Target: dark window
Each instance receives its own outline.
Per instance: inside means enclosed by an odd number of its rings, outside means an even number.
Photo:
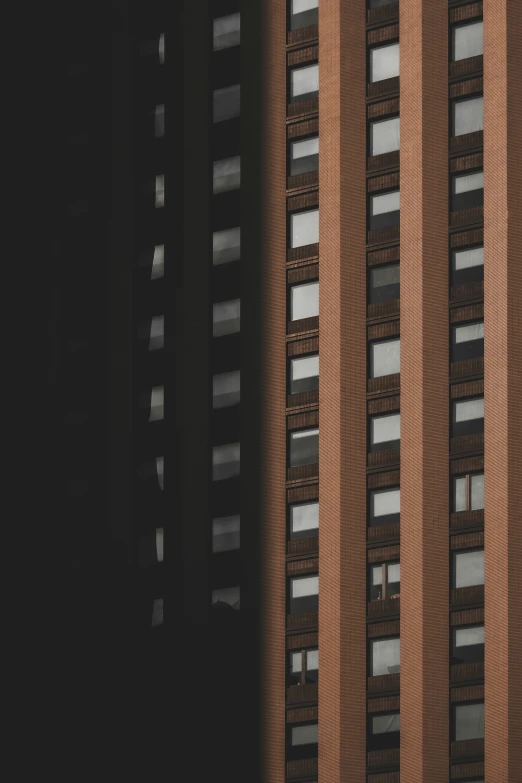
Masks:
[[[239,12],[217,18],[213,20],[213,50],[216,51],[235,46],[240,45],[240,13]]]
[[[453,511],[456,512],[472,510],[479,510],[484,508],[484,473],[480,472],[454,477],[453,482]]]
[[[400,563],[397,562],[375,564],[370,567],[370,586],[369,593],[370,601],[381,600],[398,597],[400,593]]]
[[[290,175],[292,176],[318,170],[319,156],[319,136],[315,136],[304,139],[291,142],[290,147]]]
[[[456,61],[484,54],[483,53],[483,20],[453,27],[452,34],[452,60]]]
[[[290,592],[289,609],[291,613],[316,611],[318,607],[318,600],[319,578],[316,574],[311,576],[296,577],[290,579]]]
[[[389,192],[370,195],[370,206],[369,229],[374,230],[386,227],[399,225],[400,221],[400,190],[389,191]]]
[[[483,118],[484,114],[483,105],[483,95],[454,102],[452,109],[452,122],[453,126],[452,130],[453,136],[457,136],[483,130]]]
[[[375,751],[396,748],[400,747],[400,712],[390,712],[386,713],[372,714],[368,716],[368,750]]]
[[[484,396],[453,401],[452,430],[452,435],[457,436],[478,433],[484,431]]]
[[[374,490],[371,490],[369,494],[369,511],[370,525],[373,526],[398,523],[400,520],[400,487],[394,487]]]
[[[294,467],[311,464],[318,463],[319,451],[319,429],[315,428],[290,433],[290,467]]]
[[[318,0],[290,0],[290,29],[293,30],[318,24]]]
[[[453,588],[461,588],[473,586],[479,586],[484,584],[484,549],[472,549],[453,552]]]
[[[221,588],[212,591],[212,605],[216,608],[226,608],[227,605],[233,609],[238,610],[240,609],[240,586],[234,586],[232,587]]]
[[[453,737],[454,741],[460,741],[478,739],[484,738],[484,702],[470,702],[472,703],[458,704],[453,706]]]
[[[374,416],[370,418],[370,450],[374,452],[386,449],[398,448],[400,441],[400,413],[394,413],[381,416]]]
[[[212,549],[213,553],[228,551],[239,549],[240,545],[240,515],[233,515],[233,516],[214,518],[212,521]]]
[[[452,362],[460,361],[484,356],[484,321],[479,321],[472,323],[452,326]]]
[[[290,370],[290,393],[293,394],[318,389],[319,385],[319,354],[312,354],[307,356],[291,358],[289,372]]]
[[[400,117],[393,117],[388,119],[375,121],[370,123],[370,155],[374,156],[396,151],[400,149]]]
[[[400,637],[391,637],[383,639],[375,639],[370,641],[370,676],[381,676],[400,672]]]
[[[213,336],[218,337],[240,332],[240,299],[235,299],[213,304]]]
[[[370,51],[370,81],[372,83],[399,76],[399,42],[395,43],[373,48]]]
[[[457,211],[482,206],[484,202],[484,175],[482,170],[468,174],[460,175],[452,177],[452,192],[451,207],[452,211]]]
[[[293,539],[312,537],[318,536],[319,528],[319,501],[310,501],[312,502],[291,505],[289,509],[290,538]]]
[[[375,378],[392,374],[400,373],[400,338],[370,343],[370,377]]]
[[[318,96],[319,92],[319,68],[318,64],[313,64],[291,70],[290,75],[290,102],[305,100],[309,100]]]
[[[477,281],[483,280],[484,276],[484,246],[476,246],[478,247],[469,248],[453,251],[452,256],[452,284],[455,286]]]
[[[397,299],[400,297],[400,266],[398,263],[389,265],[376,267],[369,270],[369,300],[370,304]]]
[[[454,628],[452,635],[452,664],[458,664],[472,662],[479,662],[484,660],[484,624],[481,625],[467,626],[460,628]]]

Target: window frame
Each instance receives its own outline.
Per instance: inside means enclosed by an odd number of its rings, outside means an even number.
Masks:
[[[400,226],[400,186],[374,192],[367,192],[367,231],[373,231]],[[374,199],[392,193],[399,193],[399,210],[392,210],[388,212],[380,213],[376,217],[372,213],[372,205]],[[372,222],[375,218],[384,215],[394,215],[398,213],[399,218],[397,222],[391,222],[386,220],[383,225],[372,226]]]
[[[393,514],[379,515],[375,516],[373,512],[374,505],[372,501],[373,495],[376,493],[384,493],[399,490],[400,494],[400,484],[391,486],[368,488],[367,497],[368,508],[367,511],[367,527],[378,527],[382,525],[400,524],[400,511],[391,513]],[[382,518],[386,518],[385,522],[375,521]],[[388,518],[393,517],[393,519]]]
[[[484,394],[480,395],[472,395],[468,397],[456,398],[451,401],[451,437],[457,437],[484,432],[484,417],[472,419],[468,419],[462,422],[457,422],[456,417],[457,403],[472,402],[480,399],[484,400]]]
[[[373,305],[380,304],[384,302],[396,301],[400,300],[400,260],[395,262],[390,262],[377,265],[368,266],[367,281],[367,305]],[[391,298],[378,299],[377,301],[372,301],[372,291],[376,289],[372,287],[372,273],[378,270],[389,267],[395,267],[395,266],[399,268],[399,283],[390,285],[399,285],[399,296]],[[383,289],[385,286],[381,286]]]
[[[318,6],[317,9],[317,21],[312,23],[308,25],[301,25],[297,27],[292,27],[292,19],[295,15],[292,12],[292,0],[287,0],[287,33],[293,32],[297,30],[304,29],[307,27],[317,25],[318,23]]]
[[[309,574],[297,575],[288,577],[287,594],[287,614],[297,614],[305,612],[317,612],[319,599],[319,573],[311,573]],[[317,593],[312,593],[304,596],[296,597],[292,596],[292,588],[293,582],[313,578],[317,578]],[[301,602],[296,608],[295,602]],[[299,607],[303,604],[303,608]]]
[[[294,210],[287,212],[287,249],[290,251],[305,247],[311,247],[311,246],[319,243],[319,205],[308,207]],[[302,245],[294,246],[292,245],[293,237],[293,217],[303,214],[316,211],[318,215],[318,237],[317,242],[314,242]],[[313,281],[305,281],[309,283]]]
[[[374,154],[372,151],[372,125],[382,123],[395,119],[399,119],[399,128],[400,126],[400,111],[369,119],[367,120],[367,157],[378,157],[385,154],[391,154],[391,152],[400,152],[400,141],[399,144],[399,149],[390,151],[387,153],[380,153]]]
[[[454,193],[454,185],[457,180],[475,174],[484,173],[483,167],[477,167],[472,169],[461,172],[457,172],[450,175],[450,212],[458,212],[467,209],[471,209],[484,205],[484,187],[466,191],[461,194]],[[477,194],[482,192],[482,198],[467,194]]]
[[[309,101],[319,97],[319,90],[317,90],[317,94],[305,93],[298,97],[292,99],[292,72],[309,67],[316,66],[319,68],[319,63],[318,58],[316,58],[297,65],[287,67],[287,104],[290,105],[303,101]],[[305,96],[309,96],[312,95],[312,97],[302,97]]]
[[[287,177],[300,176],[301,174],[310,173],[314,171],[318,171],[318,169],[312,169],[308,172],[300,172],[296,174],[292,174],[291,168],[292,166],[292,148],[293,144],[306,141],[309,141],[316,138],[319,140],[319,131],[307,134],[299,137],[293,138],[287,140]],[[319,158],[320,151],[318,155]]]
[[[471,133],[476,133],[484,128],[473,131],[468,131],[467,133],[455,135],[455,107],[457,104],[472,100],[479,98],[484,98],[483,92],[478,92],[455,98],[450,101],[449,122],[450,126],[449,131],[449,135],[450,139],[468,135]]]
[[[369,373],[368,380],[372,380],[378,378],[385,378],[393,375],[400,374],[400,335],[394,335],[394,336],[383,338],[376,338],[367,342],[368,347],[367,366]],[[399,370],[398,372],[375,375],[374,352],[374,346],[378,344],[390,343],[392,342],[398,342],[399,346]]]
[[[484,621],[466,625],[453,626],[450,631],[450,649],[451,665],[460,665],[468,663],[484,661],[485,647],[484,643],[476,645],[462,645],[461,648],[482,648],[482,654],[476,655],[463,656],[459,657],[457,653],[458,648],[456,644],[456,632],[460,630],[465,630],[474,628],[485,627]]]
[[[480,248],[484,249],[484,243],[481,242],[454,248],[450,246],[450,274],[451,286],[455,287],[484,280],[484,264],[468,267],[458,270],[456,268],[456,261],[457,253],[469,250]]]
[[[450,63],[456,63],[476,57],[483,56],[484,50],[484,46],[482,46],[482,53],[478,55],[472,55],[470,57],[455,59],[455,38],[454,34],[457,29],[477,24],[483,23],[483,16],[473,18],[464,20],[462,22],[458,22],[451,25],[450,30],[449,51]]]
[[[395,640],[399,640],[399,669],[400,667],[400,635],[394,634],[396,635],[390,635],[368,639],[368,677],[381,677],[390,676],[390,674],[394,674],[394,672],[390,672],[383,674],[374,674],[373,671],[374,667],[373,662],[373,653],[374,643]]]
[[[373,719],[379,717],[390,715],[400,715],[400,709],[396,710],[390,710],[368,713],[367,716],[367,747],[369,751],[376,751],[392,749],[400,747],[400,731],[377,733],[373,733]]]
[[[400,565],[400,560],[394,560],[390,561],[384,561],[381,563],[370,563],[368,566],[368,595],[367,599],[369,603],[382,600],[387,600],[396,595],[400,597],[400,587],[398,594],[394,593],[387,594],[390,585],[397,583],[389,581],[388,574],[389,566],[396,565]],[[373,576],[373,570],[379,567],[380,565],[382,569],[382,594],[380,598],[372,598],[371,593],[373,585],[372,574]]]
[[[287,395],[291,396],[295,394],[304,393],[308,391],[315,391],[319,389],[319,373],[315,376],[308,376],[311,378],[317,378],[317,385],[314,389],[304,390],[304,392],[292,392],[292,365],[293,361],[302,359],[311,358],[317,356],[319,359],[319,350],[304,354],[300,354],[287,357]]]
[[[287,436],[287,467],[288,469],[300,467],[304,467],[311,465],[318,464],[318,460],[315,462],[309,462],[298,465],[291,465],[291,445],[294,439],[291,436],[309,431],[312,432],[317,432],[317,438],[318,450],[319,448],[319,425],[316,426],[308,426],[288,431]]]
[[[309,670],[307,666],[307,655],[309,652],[318,651],[318,646],[313,647],[304,647],[287,651],[288,655],[288,660],[287,679],[288,687],[310,684],[318,682],[318,673],[316,678],[310,678],[307,671],[319,671],[319,669],[315,670]],[[291,663],[292,656],[298,654],[301,656],[301,667],[299,675],[292,674]],[[294,682],[297,676],[298,682]]]
[[[317,318],[319,314],[314,315],[296,319],[292,318],[292,291],[299,287],[307,285],[316,284],[319,292],[319,277],[313,279],[287,284],[287,305],[288,323],[294,323],[312,318]]]
[[[293,503],[287,503],[287,540],[292,541],[307,538],[316,538],[319,534],[319,515],[320,511],[319,502],[319,498]],[[307,528],[304,534],[292,532],[292,508],[308,505],[312,505],[314,504],[318,505],[318,526],[313,528]]]
[[[372,444],[372,424],[374,420],[387,417],[395,416],[399,416],[399,423],[400,421],[400,410],[376,414],[371,414],[367,416],[368,438],[368,453],[374,453],[381,451],[392,449],[399,449],[401,438],[390,441],[381,441],[377,444]],[[396,444],[394,445],[388,445],[390,444]]]
[[[374,84],[396,78],[400,78],[400,40],[398,36],[397,37],[375,45],[367,46],[367,85]],[[394,76],[390,76],[374,82],[371,78],[372,76],[372,52],[378,49],[382,49],[388,46],[392,46],[397,44],[399,47],[399,73]]]
[[[479,511],[484,509],[473,509],[471,500],[472,496],[472,477],[482,475],[484,478],[484,469],[481,470],[473,471],[451,475],[451,496],[452,514],[458,514],[471,511]],[[466,479],[466,487],[465,508],[458,511],[456,509],[456,483],[458,479]]]
[[[484,707],[484,713],[485,711],[485,703],[484,699],[477,699],[454,703],[451,706],[451,738],[453,742],[460,742],[473,741],[473,739],[484,739],[482,738],[476,738],[464,740],[457,740],[456,736],[457,722],[456,720],[457,710],[458,707],[475,705],[476,704],[482,704]]]
[[[457,556],[460,555],[472,552],[482,552],[484,555],[484,546],[479,546],[477,547],[467,547],[464,549],[453,550],[451,553],[451,589],[458,589],[458,590],[484,586],[485,581],[485,577],[484,575],[484,582],[473,585],[467,585],[459,587],[456,586],[457,578]]]
[[[463,327],[481,324],[484,326],[484,318],[467,321],[457,322],[451,324],[451,362],[453,363],[461,361],[465,361],[469,359],[480,358],[484,357],[484,337],[457,343],[456,340],[457,330]],[[464,346],[468,346],[467,350]]]

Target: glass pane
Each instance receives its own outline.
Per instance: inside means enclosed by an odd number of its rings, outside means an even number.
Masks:
[[[213,376],[213,408],[216,409],[233,406],[240,402],[240,370],[219,374]]]
[[[484,550],[478,550],[470,552],[455,553],[455,587],[459,588],[484,584]]]
[[[382,566],[381,565],[377,566],[372,566],[372,586],[382,586]]]
[[[155,111],[155,137],[163,137],[165,130],[165,124],[164,105],[157,105]]]
[[[314,155],[318,155],[319,151],[319,139],[317,136],[312,138],[301,141],[293,142],[291,147],[292,157],[295,160],[304,157]]]
[[[483,21],[475,22],[474,23],[453,28],[453,60],[456,61],[483,54]]]
[[[388,564],[388,583],[400,583],[400,563]]]
[[[164,488],[164,457],[156,457],[156,472],[160,489],[163,490]]]
[[[372,49],[370,57],[370,82],[376,82],[385,79],[395,77],[399,75],[399,43],[389,45]]]
[[[153,263],[151,271],[151,279],[155,279],[160,278],[164,276],[164,245],[155,246],[154,252]]]
[[[458,176],[453,178],[454,193],[459,194],[476,190],[483,189],[484,187],[484,173],[482,171],[466,175]]]
[[[300,577],[291,579],[291,598],[300,598],[314,595],[318,595],[318,576],[311,576],[309,577]]]
[[[240,299],[236,299],[218,303],[213,305],[213,336],[217,337],[240,332]]]
[[[240,474],[240,443],[235,443],[213,447],[212,462],[212,473],[214,481],[230,478]]]
[[[240,227],[233,228],[219,231],[213,233],[213,265],[218,265],[229,262],[235,261],[240,259]]]
[[[454,482],[454,489],[455,493],[454,498],[454,511],[458,512],[467,510],[466,485],[466,477],[456,478]]]
[[[291,73],[291,95],[292,99],[301,98],[312,93],[317,93],[319,89],[319,65],[313,65],[295,69]]]
[[[383,286],[393,285],[400,282],[400,267],[398,263],[390,266],[379,267],[371,270],[371,275],[372,287],[377,288]]]
[[[312,429],[303,431],[291,433],[290,438],[290,466],[293,467],[304,465],[318,463],[319,429]]]
[[[474,627],[457,629],[455,633],[455,643],[456,647],[484,644],[484,625]]]
[[[164,528],[156,528],[156,550],[157,558],[158,562],[163,562],[163,556],[164,534]]]
[[[455,403],[455,420],[457,423],[477,419],[484,418],[484,397],[481,398],[458,402]]]
[[[295,533],[319,528],[319,503],[315,502],[309,503],[291,506],[290,511],[290,517],[291,531]]]
[[[164,416],[164,386],[159,386],[157,387],[153,387],[151,391],[151,401],[149,421],[163,420]]]
[[[454,103],[453,109],[454,127],[454,136],[465,134],[481,130],[483,130],[483,97],[478,97]]]
[[[371,203],[372,215],[375,216],[381,214],[392,212],[400,210],[400,191],[396,190],[388,193],[372,196]]]
[[[376,444],[384,442],[399,440],[400,438],[400,413],[384,416],[372,418],[372,444]]]
[[[371,647],[372,659],[372,676],[380,676],[400,672],[400,638],[387,639],[372,641]]]
[[[457,706],[455,714],[455,740],[457,741],[484,738],[484,703],[478,704],[466,704]]]
[[[163,64],[165,60],[165,45],[164,34],[162,33],[159,38],[158,48],[159,60],[161,64]]]
[[[372,718],[372,734],[378,734],[387,733],[400,731],[400,716],[399,712],[394,714],[390,714],[374,716]]]
[[[311,724],[309,725],[293,727],[292,730],[292,745],[295,746],[314,743],[318,743],[318,724]]]
[[[163,624],[163,598],[155,598],[153,606],[153,612],[151,626],[154,627]]]
[[[213,96],[213,121],[215,123],[230,119],[240,115],[240,85],[238,84],[214,91]]]
[[[290,392],[293,394],[318,388],[319,364],[319,354],[316,355],[292,359],[290,366]]]
[[[319,210],[315,209],[309,211],[291,215],[291,247],[294,248],[319,242]]]
[[[294,674],[301,674],[302,670],[302,652],[295,652],[291,654],[291,672]]]
[[[313,9],[318,7],[318,0],[292,0],[292,14],[296,14],[304,12],[308,10]]]
[[[239,586],[232,586],[234,587],[223,588],[212,591],[212,604],[223,603],[229,604],[234,609],[239,610],[240,606],[240,590]]]
[[[291,320],[298,320],[304,318],[313,317],[319,315],[319,282],[305,284],[291,287]]]
[[[457,344],[475,340],[484,339],[484,321],[463,326],[455,327],[455,341]]]
[[[471,475],[471,509],[474,510],[484,509],[484,473]]]
[[[240,515],[227,516],[229,517],[216,518],[212,520],[212,550],[214,553],[238,549],[240,546]]]
[[[484,249],[483,246],[454,252],[454,262],[456,270],[466,269],[472,267],[484,265]]]
[[[165,180],[164,175],[157,175],[155,182],[155,207],[163,207],[165,203],[165,186],[164,182]]]
[[[375,378],[400,372],[400,339],[376,343],[371,344],[372,377]]]
[[[150,333],[149,350],[156,350],[164,347],[164,315],[159,316],[152,317],[151,324]]]
[[[229,158],[214,162],[213,169],[213,193],[217,194],[230,191],[240,187],[240,156]]]
[[[370,131],[371,135],[370,142],[370,154],[373,156],[399,150],[400,146],[400,117],[395,117],[387,120],[371,123]]]
[[[309,671],[318,670],[318,650],[316,649],[314,650],[308,650],[306,653],[306,669]]]
[[[373,516],[376,517],[400,513],[400,489],[387,489],[385,490],[377,490],[372,492]]]
[[[213,26],[213,49],[216,51],[234,46],[239,45],[240,41],[240,12],[236,13],[214,19]]]

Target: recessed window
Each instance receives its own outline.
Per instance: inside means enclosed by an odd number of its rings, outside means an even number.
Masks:
[[[290,147],[290,175],[292,176],[318,170],[319,156],[319,137],[315,136],[307,139],[291,142]]]
[[[159,487],[163,492],[164,486],[164,457],[156,457],[156,471]]]
[[[372,122],[370,124],[370,155],[374,156],[396,151],[400,149],[400,117],[394,117],[389,119]]]
[[[478,56],[483,54],[483,21],[478,21],[472,23],[454,27],[452,31],[452,60],[456,61],[473,57]]]
[[[234,443],[213,447],[212,460],[212,476],[214,481],[228,479],[239,475],[240,471],[240,443]]]
[[[233,586],[231,587],[221,588],[212,591],[212,604],[214,608],[222,607],[223,605],[227,605],[235,610],[240,610],[240,590],[239,586]]]
[[[240,259],[240,227],[233,228],[219,231],[213,233],[213,264],[214,266],[235,261]]]
[[[240,370],[213,375],[213,408],[216,409],[234,406],[240,402]]]
[[[297,746],[310,744],[314,744],[318,742],[318,723],[312,723],[299,726],[294,726],[291,730],[291,740],[292,746]]]
[[[462,476],[458,476],[453,479],[453,511],[455,512],[484,509],[484,473],[480,472]]]
[[[290,578],[290,612],[292,613],[317,610],[318,604],[318,599],[319,577],[316,575],[312,576]]]
[[[319,501],[308,502],[310,503],[295,504],[290,506],[290,538],[294,539],[317,536],[319,528]]]
[[[484,113],[483,100],[483,96],[457,101],[453,103],[453,136],[457,136],[483,130]]]
[[[451,209],[454,211],[482,206],[484,202],[484,175],[482,171],[465,175],[461,175],[452,177],[452,200]]]
[[[483,396],[469,399],[453,401],[452,436],[466,435],[476,433],[483,432],[484,428],[484,398]]]
[[[314,354],[309,356],[297,357],[290,360],[290,393],[292,394],[319,389],[319,354]]]
[[[151,320],[150,332],[149,349],[151,351],[160,349],[164,347],[164,315],[154,316]]]
[[[454,706],[454,741],[460,741],[478,739],[484,738],[484,702],[477,702],[458,705]]]
[[[391,488],[372,490],[369,497],[370,525],[373,526],[398,523],[400,520],[400,488]]]
[[[156,598],[154,600],[151,627],[156,627],[163,624],[163,598]]]
[[[371,417],[370,422],[370,446],[372,452],[387,449],[398,448],[400,441],[400,413],[391,414]]]
[[[291,71],[290,78],[290,96],[291,102],[303,100],[309,100],[318,96],[319,90],[319,64],[315,64],[299,68],[295,68]]]
[[[158,562],[163,562],[164,533],[164,528],[156,528],[156,550],[157,558]]]
[[[212,520],[212,549],[213,553],[236,550],[240,547],[240,515],[234,515],[226,517],[216,518]]]
[[[399,43],[396,43],[370,49],[370,80],[372,83],[399,76]]]
[[[457,664],[471,662],[484,661],[484,625],[469,626],[453,629],[453,640],[452,663]]]
[[[159,60],[160,64],[164,64],[165,60],[165,41],[164,34],[162,33],[159,38],[158,47],[158,52]]]
[[[157,105],[155,111],[155,137],[162,137],[165,132],[165,120],[164,105]]]
[[[460,361],[484,356],[484,321],[478,321],[473,323],[462,325],[452,327],[452,362]]]
[[[369,716],[369,726],[370,730],[368,740],[368,749],[372,751],[378,751],[400,747],[400,712],[392,712],[390,713],[383,713]]]
[[[159,208],[163,207],[165,203],[165,180],[164,175],[157,175],[155,182],[155,207]]]
[[[315,282],[292,286],[290,299],[291,317],[292,321],[313,317],[319,315],[319,282]]]
[[[290,433],[290,467],[295,467],[305,465],[318,463],[319,459],[319,429],[308,429]]]
[[[319,243],[319,209],[314,209],[303,212],[291,214],[290,218],[291,224],[291,247],[294,248],[316,243]]]
[[[370,601],[381,600],[398,597],[400,594],[400,562],[393,562],[391,563],[383,563],[376,565],[372,565],[370,569]]]
[[[293,30],[318,24],[318,0],[291,0],[290,30]]]
[[[484,584],[484,549],[475,549],[473,550],[461,551],[453,553],[453,564],[454,588],[461,588],[480,585]]]
[[[239,45],[240,43],[240,13],[239,12],[217,18],[213,20],[213,50],[217,51]]]
[[[380,342],[371,343],[370,348],[370,356],[371,378],[375,378],[388,375],[400,373],[400,339],[393,339]]]
[[[468,248],[452,252],[452,284],[456,286],[476,281],[484,280],[484,246],[477,246],[479,247]]]
[[[400,672],[400,637],[394,637],[385,639],[371,640],[371,676],[381,676]]]
[[[240,331],[240,299],[236,299],[213,304],[213,337],[218,337],[233,334]]]
[[[240,115],[240,85],[236,84],[222,89],[214,90],[213,95],[213,122],[216,123],[231,119]]]
[[[162,420],[164,417],[164,386],[157,386],[152,388],[151,393],[151,399],[149,421],[153,421]]]
[[[156,245],[154,251],[153,262],[151,272],[151,279],[156,279],[160,278],[164,276],[164,245]]]
[[[370,268],[369,275],[369,300],[370,304],[375,304],[379,302],[394,300],[400,298],[400,263],[372,268]]]
[[[374,230],[391,226],[399,225],[400,221],[400,191],[397,190],[370,196],[370,215],[369,226],[370,230]]]
[[[292,651],[289,656],[290,660],[289,677],[290,683],[294,685],[302,685],[308,682],[318,682],[318,648],[313,648],[304,650]]]
[[[371,9],[377,8],[385,5],[389,5],[394,0],[369,0],[368,3],[368,7]]]
[[[213,193],[218,194],[240,188],[240,156],[234,157],[225,159],[214,162],[213,167]]]

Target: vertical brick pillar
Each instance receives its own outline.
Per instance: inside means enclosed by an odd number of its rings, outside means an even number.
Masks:
[[[320,388],[319,485],[320,501],[319,598],[319,783],[364,783],[366,771],[366,338],[365,329],[366,305],[366,214],[366,145],[365,92],[366,88],[365,5],[357,0],[321,0],[319,7],[319,145],[320,221],[319,252],[320,312],[319,316]]]
[[[485,275],[485,638],[485,776],[488,783],[514,783],[522,778],[522,671],[520,665],[522,638],[522,483],[521,479],[522,455],[522,132],[522,86],[520,80],[522,65],[522,5],[511,0],[484,0],[484,91],[485,105],[484,128],[485,213],[484,217]]]
[[[449,647],[448,643],[449,575],[449,501],[448,454],[449,435],[448,350],[448,18],[447,0],[400,0],[401,222],[401,674],[401,779],[418,783],[435,783],[448,779],[449,717]]]
[[[262,237],[261,256],[263,268],[261,290],[261,496],[262,500],[260,550],[261,568],[260,598],[261,616],[261,680],[262,698],[261,721],[261,780],[265,783],[283,783],[285,776],[285,567],[286,395],[286,273],[285,269],[286,245],[286,5],[278,0],[268,0],[263,5],[262,39],[264,48],[262,78],[263,85],[262,138]],[[243,258],[244,272],[248,275],[248,258]]]

